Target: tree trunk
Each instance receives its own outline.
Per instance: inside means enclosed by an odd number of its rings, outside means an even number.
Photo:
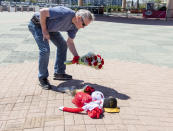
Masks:
[[[137,0],[137,9],[139,9],[139,0]]]
[[[126,7],[126,0],[122,0],[122,10],[125,11]]]
[[[173,0],[167,0],[167,17],[169,18],[173,18]]]
[[[78,6],[83,6],[83,0],[78,0]]]

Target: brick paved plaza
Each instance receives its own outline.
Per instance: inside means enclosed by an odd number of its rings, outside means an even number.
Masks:
[[[27,28],[27,24],[33,13],[20,13],[22,12],[12,13],[4,12],[0,14],[0,50],[1,54],[0,61],[0,131],[173,131],[173,76],[173,41],[172,37],[173,31],[173,22],[171,21],[138,19],[132,18],[97,17],[96,21],[86,28],[79,31],[75,40],[77,49],[80,55],[83,55],[90,51],[101,54],[105,61],[104,70],[97,70],[81,65],[71,65],[67,66],[67,73],[73,75],[73,80],[67,81],[59,81],[53,80],[53,70],[55,51],[55,46],[51,43],[51,53],[49,66],[50,82],[53,86],[53,90],[43,90],[38,84],[37,74],[38,68],[37,60],[38,58],[38,50],[36,44]],[[65,93],[57,92],[61,88],[81,87],[87,84],[98,90],[103,92],[106,97],[111,95],[117,98],[120,109],[120,113],[104,113],[103,119],[91,119],[85,113],[77,114],[59,111],[58,107],[63,106],[74,107],[71,101],[72,97]],[[68,59],[73,58],[68,51]]]

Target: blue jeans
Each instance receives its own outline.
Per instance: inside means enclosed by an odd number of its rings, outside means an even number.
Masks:
[[[34,24],[30,21],[28,27],[34,38],[38,46],[39,50],[39,72],[38,77],[41,78],[47,78],[49,75],[48,71],[48,67],[50,52],[50,48],[49,44],[47,40],[43,40],[43,36],[42,32],[41,27],[38,26]],[[61,74],[65,73],[66,65],[65,67],[64,61],[66,60],[67,50],[67,46],[66,42],[62,36],[59,32],[49,32],[50,38],[50,40],[54,43],[57,48],[56,55],[56,59],[54,67],[54,73],[58,73]]]

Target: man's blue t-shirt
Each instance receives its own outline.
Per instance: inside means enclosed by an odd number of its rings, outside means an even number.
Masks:
[[[46,21],[47,28],[48,32],[52,32],[65,31],[67,32],[69,37],[72,39],[74,39],[78,30],[74,24],[72,23],[72,19],[75,15],[75,12],[72,10],[66,7],[60,6],[57,7],[49,8],[49,13],[50,17],[47,18]]]

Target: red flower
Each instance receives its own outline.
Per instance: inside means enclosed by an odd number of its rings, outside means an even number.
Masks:
[[[77,56],[74,56],[73,61],[72,59],[72,64],[73,64],[77,63],[78,65],[79,59],[81,57]]]
[[[98,62],[97,61],[93,63],[95,65],[93,66],[97,66]]]
[[[91,66],[92,66],[91,62],[88,62],[88,65]]]
[[[100,70],[102,68],[102,64],[101,63],[98,67]]]
[[[88,62],[92,62],[92,58],[88,58]]]
[[[97,56],[94,56],[94,60],[97,60]]]
[[[91,62],[91,58],[86,57],[88,58],[85,59],[89,62]]]
[[[99,55],[96,56],[99,57],[101,60],[101,56]]]
[[[102,59],[101,62],[102,66],[104,63],[104,59]]]
[[[84,92],[90,95],[92,95],[90,94],[96,90],[92,87],[88,86],[84,89]]]

